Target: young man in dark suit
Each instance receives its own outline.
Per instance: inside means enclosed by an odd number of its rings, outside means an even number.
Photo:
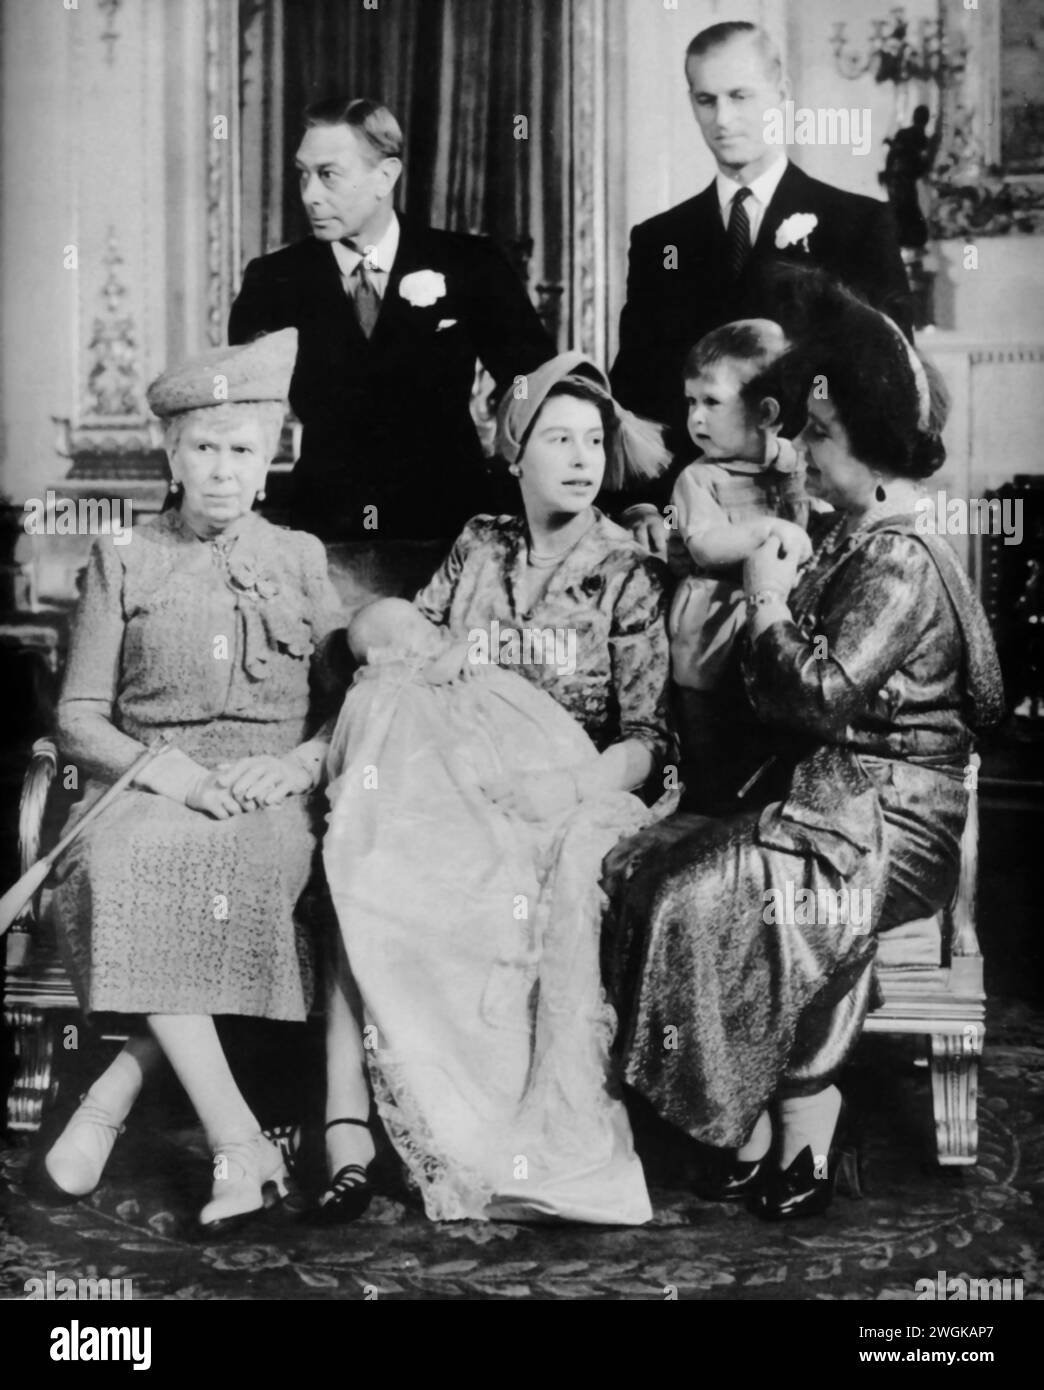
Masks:
[[[325,102],[310,108],[295,164],[312,236],[249,263],[231,314],[228,337],[233,344],[291,325],[299,330],[299,351],[289,399],[303,426],[301,456],[294,469],[292,520],[329,540],[452,539],[471,515],[488,508],[490,481],[469,407],[477,357],[503,389],[556,352],[511,265],[486,238],[436,230],[395,214],[392,193],[401,170],[402,132],[388,109],[368,100]]]
[[[689,45],[685,65],[693,111],[718,167],[715,180],[698,195],[632,229],[626,302],[621,316],[619,353],[610,375],[615,396],[629,409],[670,426],[669,440],[676,449],[684,447],[686,406],[681,372],[687,351],[710,330],[738,318],[777,318],[779,309],[772,270],[780,261],[821,268],[848,285],[910,332],[909,290],[889,205],[812,179],[787,160],[783,146],[766,143],[767,112],[782,111],[788,94],[779,57],[767,33],[751,23],[727,21],[702,31]],[[664,529],[657,518],[649,539],[662,543]]]

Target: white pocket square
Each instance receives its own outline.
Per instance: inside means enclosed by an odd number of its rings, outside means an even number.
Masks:
[[[457,324],[458,320],[454,319],[443,319],[438,322],[436,331],[439,331],[453,327]]]

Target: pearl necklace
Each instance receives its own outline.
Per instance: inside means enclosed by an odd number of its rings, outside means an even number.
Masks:
[[[908,517],[916,511],[917,501],[925,495],[923,488],[919,488],[912,498],[908,495],[905,504],[901,499],[897,502],[887,499],[883,502],[875,502],[864,512],[855,525],[849,526],[849,514],[841,511],[831,539],[834,544],[844,541],[865,530],[882,519],[900,517]]]
[[[531,550],[527,554],[527,565],[536,569],[552,569],[574,548],[571,546],[564,551],[557,555],[543,556],[535,554]]]
[[[527,547],[527,565],[535,569],[550,569],[555,567],[569,554],[575,549],[591,529],[592,522],[585,529],[571,544],[561,551],[550,555],[541,555],[533,551],[531,547]]]

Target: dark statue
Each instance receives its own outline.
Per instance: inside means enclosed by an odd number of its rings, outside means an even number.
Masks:
[[[917,183],[930,171],[938,146],[938,134],[929,137],[926,130],[931,115],[927,106],[920,105],[915,108],[911,125],[900,129],[884,141],[889,148],[883,173],[878,176],[886,191],[895,215],[901,247],[915,249],[924,247],[928,239],[928,226],[918,198]]]

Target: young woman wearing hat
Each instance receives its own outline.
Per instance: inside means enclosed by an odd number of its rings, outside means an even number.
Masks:
[[[91,553],[58,711],[59,745],[90,777],[72,818],[79,818],[158,734],[173,742],[77,842],[60,867],[52,909],[82,1006],[90,1014],[121,1014],[132,1035],[120,1055],[92,1087],[41,1165],[52,1191],[73,1200],[94,1189],[146,1073],[165,1054],[197,1110],[215,1157],[212,1197],[198,1220],[210,1232],[239,1223],[286,1189],[281,1152],[263,1136],[229,1069],[212,1017],[219,1014],[303,1021],[307,1008],[293,911],[309,877],[315,843],[307,794],[318,784],[329,735],[309,694],[326,635],[342,622],[323,547],[314,537],[273,527],[251,510],[276,450],[296,351],[296,330],[285,330],[244,348],[219,350],[162,376],[149,390],[150,405],[164,420],[175,506],[137,526],[129,546],[100,537]]]
[[[533,756],[519,754],[526,737],[477,699],[468,707],[450,693],[420,735],[416,700],[405,696],[372,702],[369,714],[352,712],[346,753],[331,752],[332,812],[323,854],[341,929],[340,970],[328,1007],[327,1146],[331,1180],[312,1218],[325,1223],[355,1219],[370,1201],[368,1166],[374,1154],[366,1062],[383,1125],[435,1219],[553,1217],[611,1223],[642,1223],[652,1214],[622,1104],[606,1090],[612,1021],[598,975],[601,858],[645,809],[628,793],[653,779],[661,789],[669,744],[666,722],[668,659],[661,564],[593,506],[600,489],[661,468],[667,460],[658,432],[615,406],[604,374],[580,354],[570,352],[540,367],[501,404],[497,448],[521,486],[522,515],[474,517],[414,604],[455,640],[474,643],[475,660],[510,664],[547,702],[546,719],[534,710]],[[573,637],[571,658],[526,658],[525,630]],[[567,711],[570,739],[558,726]]]

